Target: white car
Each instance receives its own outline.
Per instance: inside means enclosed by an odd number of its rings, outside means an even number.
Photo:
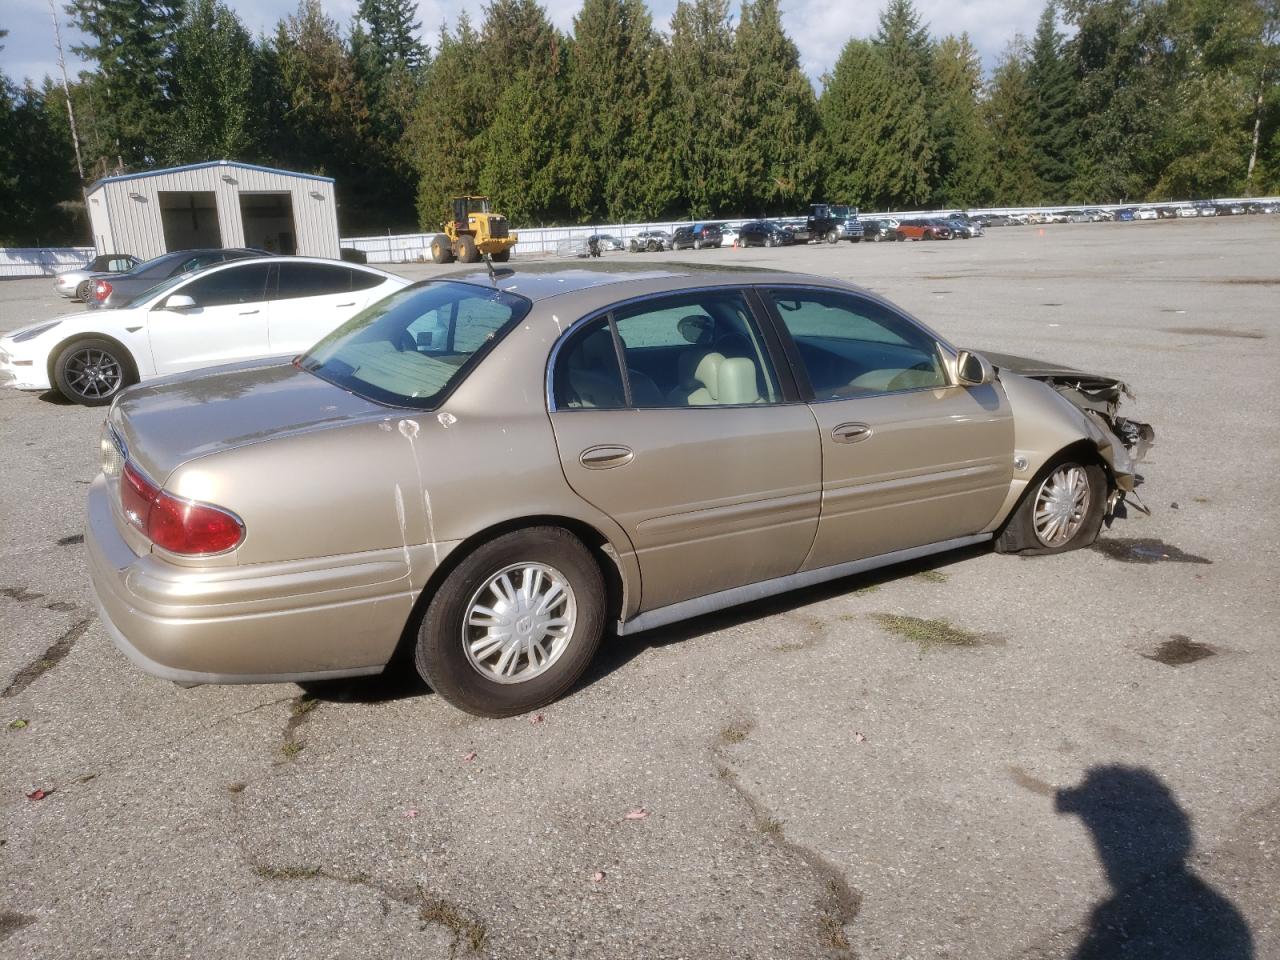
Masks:
[[[112,273],[124,273],[143,262],[133,255],[119,254],[101,254],[81,267],[58,273],[55,278],[55,291],[63,297],[84,300],[86,291],[80,288],[98,275]]]
[[[1177,217],[1182,218],[1193,218],[1198,216],[1198,212],[1194,207],[1186,206],[1181,206],[1177,208]]]
[[[173,277],[149,289],[118,309],[87,311],[37,323],[0,337],[0,383],[22,390],[46,391],[54,387],[70,400],[88,406],[107,405],[122,388],[141,380],[223,363],[300,353],[370,304],[408,285],[409,281],[374,268],[329,260],[294,257],[273,257],[231,261]]]
[[[1157,220],[1159,217],[1157,210],[1150,207],[1144,207],[1138,209],[1134,214],[1134,219],[1139,220]]]

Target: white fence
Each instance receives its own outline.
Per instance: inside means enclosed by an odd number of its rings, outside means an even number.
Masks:
[[[63,270],[81,266],[95,256],[94,247],[76,247],[74,248],[0,248],[0,277],[51,276]]]

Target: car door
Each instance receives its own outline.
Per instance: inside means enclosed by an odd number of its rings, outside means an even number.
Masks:
[[[284,355],[302,353],[356,313],[368,302],[371,290],[366,281],[372,274],[336,264],[285,261],[280,263],[276,288],[272,296],[271,320],[269,333],[272,353]]]
[[[1012,480],[1013,424],[1010,407],[999,382],[970,388],[955,384],[947,363],[947,348],[919,324],[871,297],[832,288],[777,286],[762,291],[779,325],[818,424],[822,447],[823,503],[817,538],[803,568],[812,569],[976,534],[992,521],[1003,502]]]
[[[148,334],[157,374],[173,373],[216,364],[261,357],[270,355],[268,336],[269,307],[266,291],[271,265],[253,262],[240,262],[203,273],[169,290],[165,296],[151,306],[148,315]],[[195,306],[183,307],[173,302],[175,297],[190,297]]]
[[[551,418],[566,479],[578,494],[614,518],[630,537],[638,555],[642,579],[641,610],[649,610],[703,595],[794,573],[810,550],[816,530],[820,498],[820,447],[812,414],[799,399],[793,383],[778,376],[780,353],[764,339],[741,289],[717,289],[656,298],[617,308],[576,328],[556,351],[551,398]]]

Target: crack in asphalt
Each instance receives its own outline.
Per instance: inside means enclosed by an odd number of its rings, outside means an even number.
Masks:
[[[850,885],[840,870],[817,851],[787,837],[784,823],[773,816],[766,805],[741,782],[731,760],[724,755],[725,746],[743,741],[750,732],[751,724],[734,723],[726,727],[711,748],[712,757],[716,761],[718,775],[743,801],[754,818],[757,829],[770,841],[802,862],[815,875],[822,891],[818,900],[818,924],[824,946],[832,951],[831,956],[851,960],[855,956],[844,929],[855,920],[861,908],[862,895]]]
[[[5,698],[16,696],[37,680],[46,672],[54,667],[70,653],[75,644],[86,631],[92,622],[92,617],[77,622],[70,627],[37,658],[19,670],[0,695]]]

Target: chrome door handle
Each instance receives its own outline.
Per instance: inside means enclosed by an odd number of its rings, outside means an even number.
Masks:
[[[580,464],[589,469],[606,469],[624,465],[631,462],[634,458],[634,452],[631,448],[621,445],[598,445],[584,450],[580,456]]]
[[[863,423],[844,423],[832,428],[831,436],[834,441],[840,443],[851,443],[864,440],[870,437],[873,432],[871,427]]]
[[[244,316],[258,314],[260,311],[257,309],[247,311],[241,311],[239,315]]]
[[[334,308],[340,308],[349,307],[355,305],[355,301],[351,301],[353,302],[338,304]]]

